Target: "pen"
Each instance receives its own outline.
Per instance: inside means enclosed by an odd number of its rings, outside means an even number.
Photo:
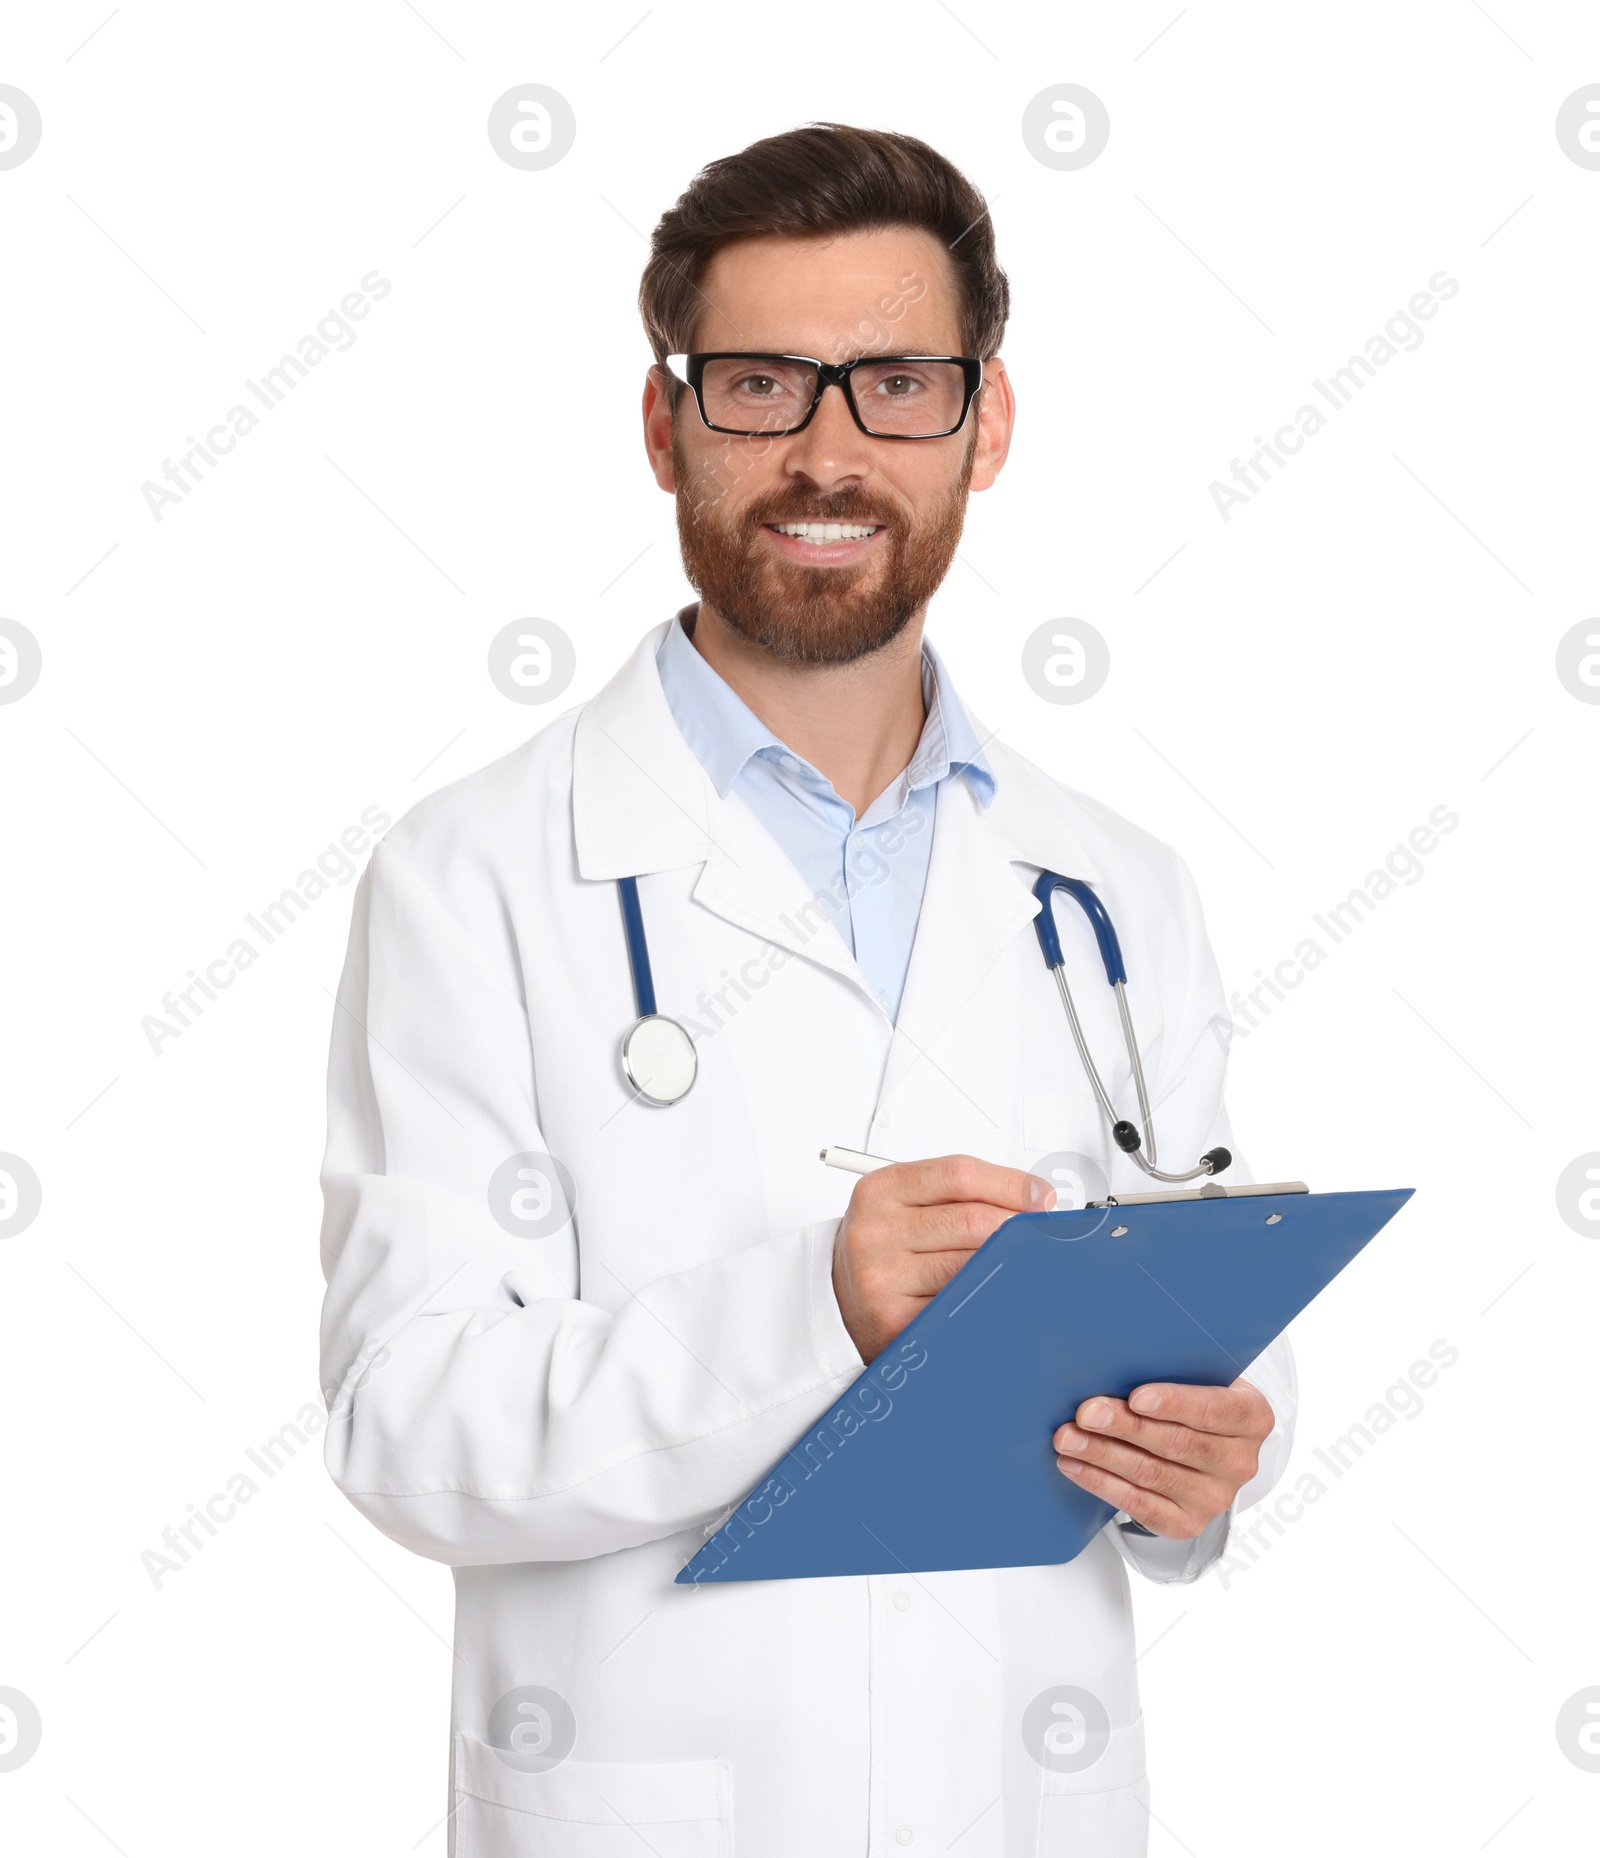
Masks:
[[[897,1165],[890,1160],[845,1147],[831,1146],[820,1151],[820,1159],[827,1166],[863,1175],[887,1166]]]

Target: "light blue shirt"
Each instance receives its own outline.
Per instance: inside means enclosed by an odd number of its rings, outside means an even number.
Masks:
[[[692,605],[679,612],[658,651],[657,664],[669,708],[684,737],[723,798],[734,792],[747,803],[789,857],[844,940],[891,1021],[898,1015],[930,862],[938,784],[960,774],[985,808],[993,799],[996,780],[933,646],[923,644],[922,681],[926,720],[917,748],[907,768],[858,817],[826,777],[776,737],[697,651],[682,624],[698,610]]]

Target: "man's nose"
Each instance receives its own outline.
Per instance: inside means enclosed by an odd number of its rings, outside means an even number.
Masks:
[[[854,422],[842,384],[829,384],[824,390],[810,423],[790,439],[784,467],[792,474],[803,475],[825,490],[848,480],[869,478],[874,472],[870,441]]]

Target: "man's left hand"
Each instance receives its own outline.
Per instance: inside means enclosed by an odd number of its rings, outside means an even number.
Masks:
[[[1134,1390],[1126,1401],[1105,1396],[1090,1397],[1053,1436],[1059,1469],[1081,1487],[1117,1507],[1158,1536],[1192,1540],[1231,1505],[1241,1487],[1257,1474],[1259,1449],[1275,1424],[1272,1408],[1258,1389],[1242,1378],[1228,1387],[1149,1383]]]

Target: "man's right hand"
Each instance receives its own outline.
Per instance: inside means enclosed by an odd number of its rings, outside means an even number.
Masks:
[[[1049,1210],[1055,1203],[1055,1189],[1040,1177],[962,1154],[882,1167],[859,1179],[835,1239],[832,1272],[835,1295],[846,1327],[864,1363],[870,1363],[1005,1220],[1018,1213]]]

